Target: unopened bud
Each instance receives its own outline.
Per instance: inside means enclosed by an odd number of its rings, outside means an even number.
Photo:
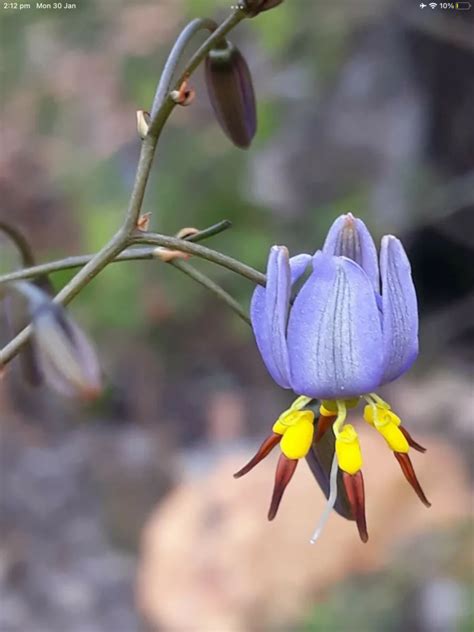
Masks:
[[[27,298],[32,322],[34,344],[39,366],[46,382],[49,386],[63,395],[74,397],[78,396],[88,400],[96,398],[101,393],[101,372],[94,348],[80,328],[69,318],[63,307],[53,302],[47,294],[34,285],[23,281],[12,286]]]
[[[248,148],[256,132],[257,120],[255,96],[250,71],[246,62],[239,50],[228,41],[223,41],[220,46],[210,51],[205,61],[206,81],[210,101],[218,122],[225,133],[235,145],[241,148]]]
[[[242,3],[242,7],[247,13],[248,17],[254,17],[260,13],[276,7],[281,4],[284,0],[245,0]]]

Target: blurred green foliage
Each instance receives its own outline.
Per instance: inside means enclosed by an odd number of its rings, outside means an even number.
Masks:
[[[75,13],[47,11],[12,12],[5,16],[2,73],[2,85],[14,95],[31,80],[36,121],[34,127],[38,137],[53,139],[66,147],[65,158],[52,175],[55,185],[70,201],[80,233],[80,252],[94,252],[103,245],[119,225],[132,188],[139,144],[135,134],[135,109],[147,107],[155,90],[159,69],[173,41],[160,38],[151,53],[114,53],[114,24],[118,22],[122,10],[129,10],[131,4],[122,0],[109,4],[81,0]],[[248,192],[249,174],[255,154],[272,141],[280,126],[282,102],[267,91],[263,96],[257,82],[259,129],[253,146],[248,153],[237,150],[228,142],[215,122],[205,95],[200,101],[197,116],[187,110],[175,111],[161,139],[143,209],[153,213],[152,229],[172,234],[185,225],[204,227],[226,217],[235,224],[231,231],[212,240],[209,244],[260,269],[264,267],[269,245],[289,241],[290,248],[302,237],[302,247],[314,250],[318,240],[307,236],[323,234],[334,209],[316,209],[305,224],[294,223],[291,238],[287,234],[285,219],[272,217],[269,210],[256,206]],[[203,294],[201,288],[190,288],[189,281],[157,264],[143,263],[135,265],[116,265],[100,275],[82,296],[80,309],[91,316],[87,319],[99,330],[113,326],[130,329],[143,327],[146,318],[138,296],[158,281],[179,314],[183,305]],[[99,98],[85,89],[78,97],[66,97],[60,101],[55,95],[55,56],[65,53],[97,54],[118,83],[121,102],[114,105],[129,110],[128,128],[121,131],[122,141],[110,156],[103,157],[91,150],[92,138],[86,127],[87,100]],[[272,72],[277,72],[283,56],[291,58],[295,42],[306,51],[298,51],[298,64],[304,64],[312,75],[318,63],[317,48],[324,46],[324,65],[339,64],[342,39],[332,30],[329,39],[324,36],[324,23],[319,30],[321,37],[294,37],[302,32],[300,8],[289,2],[276,10],[242,24],[232,36],[243,49],[266,56]],[[184,13],[180,24],[199,15],[222,18],[228,13],[229,3],[212,0],[186,0],[181,9]],[[252,288],[247,282],[215,267],[209,272],[240,300],[247,302]],[[59,287],[72,273],[66,272],[55,276],[55,284]],[[317,15],[319,10],[307,2],[306,9]],[[32,40],[40,53],[32,59]],[[197,83],[202,94],[204,90],[198,71]],[[248,61],[252,68],[256,62],[251,55]],[[229,314],[229,327],[234,316]],[[345,200],[340,204],[346,210]]]

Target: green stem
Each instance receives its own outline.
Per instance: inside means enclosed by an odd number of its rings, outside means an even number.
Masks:
[[[244,321],[251,326],[251,322],[246,312],[238,302],[220,286],[196,269],[190,264],[179,259],[176,259],[168,262],[174,267],[180,270],[192,279],[209,290],[229,307]]]
[[[213,31],[211,35],[194,54],[175,83],[175,89],[179,89],[184,80],[190,76],[203,60],[211,49],[231,30],[247,16],[241,9],[235,9],[221,25],[216,28],[216,24],[210,20],[199,20],[200,26],[195,21],[191,22],[182,33],[189,29],[188,33],[194,34],[200,29],[206,28]],[[165,87],[171,83],[171,77],[175,71],[179,60],[178,53],[182,54],[187,42],[183,39],[180,43],[181,35],[169,57],[169,66],[166,72],[167,77],[159,85],[154,99],[151,114],[151,122],[147,137],[158,135],[176,104],[171,97],[169,89],[165,91]]]
[[[189,243],[189,241],[155,233],[143,233],[134,237],[132,243],[141,244],[152,244],[166,248],[177,250],[194,255],[226,268],[248,279],[254,283],[265,286],[266,280],[265,275],[251,267],[233,258],[219,252],[197,244]]]
[[[73,256],[54,261],[25,268],[0,276],[0,286],[6,283],[19,280],[31,279],[43,275],[47,275],[56,272],[85,266],[95,255],[89,254],[84,255]],[[138,260],[149,260],[156,259],[155,254],[155,247],[150,247],[146,248],[133,248],[125,250],[121,253],[109,263]],[[231,227],[231,222],[228,220],[224,220],[197,233],[186,238],[186,240],[196,242],[203,240],[218,234]]]
[[[63,287],[54,300],[66,305],[111,261],[117,257],[129,244],[130,237],[135,230],[140,213],[149,176],[158,140],[164,125],[175,105],[168,92],[165,93],[164,87],[176,68],[178,53],[182,53],[186,44],[199,29],[211,26],[209,21],[203,20],[189,24],[179,37],[179,49],[175,46],[165,67],[165,77],[159,84],[152,108],[152,119],[149,131],[142,144],[135,180],[129,204],[122,226],[104,247],[81,268],[77,274]],[[213,47],[215,43],[247,16],[238,8],[223,22],[197,51],[186,66],[177,84],[179,88],[184,78],[190,75]],[[0,366],[3,366],[13,358],[27,341],[31,333],[31,327],[27,326],[0,352]]]
[[[44,264],[33,266],[4,275],[0,279],[0,285],[10,282],[32,278],[51,273],[85,265],[92,259],[93,255],[82,255]],[[248,324],[251,324],[246,312],[238,302],[222,288],[204,274],[198,271],[189,263],[177,259],[169,262],[169,263],[212,292]],[[145,248],[132,248],[121,253],[109,263],[136,260],[156,260],[156,246]],[[231,227],[231,222],[226,219],[216,224],[185,238],[184,241],[197,242],[218,234]],[[139,233],[136,238],[139,239]]]
[[[0,286],[6,283],[14,281],[32,279],[41,274],[50,274],[62,271],[84,267],[95,255],[89,254],[84,255],[72,256],[59,260],[37,265],[22,269],[3,275],[0,280]],[[154,259],[153,253],[155,249],[151,247],[147,248],[136,248],[125,250],[109,263],[114,263],[126,261]]]
[[[168,57],[154,97],[150,115],[152,122],[155,117],[170,93],[172,80],[181,59],[186,48],[193,36],[201,30],[206,29],[212,33],[219,27],[214,20],[208,19],[195,19],[186,26],[181,33],[175,43]]]
[[[21,256],[23,266],[28,267],[36,265],[33,252],[28,241],[21,231],[7,222],[0,220],[0,231],[4,233],[15,245]]]

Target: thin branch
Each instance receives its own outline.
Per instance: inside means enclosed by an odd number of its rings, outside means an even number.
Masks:
[[[185,27],[176,41],[169,55],[164,68],[154,98],[150,116],[153,121],[158,111],[170,93],[171,85],[172,80],[181,59],[186,48],[193,36],[201,30],[208,29],[211,33],[219,27],[214,20],[208,19],[195,19]]]
[[[4,275],[0,279],[0,285],[8,282],[37,277],[37,276],[82,266],[89,262],[93,255],[81,255],[31,267]],[[240,317],[249,325],[250,320],[241,305],[227,292],[203,273],[198,271],[189,263],[177,259],[169,262],[173,266],[183,272],[216,295],[221,300],[225,303]],[[119,254],[111,263],[135,260],[156,260],[156,246],[146,248],[132,248]],[[186,238],[183,241],[197,242],[218,234],[231,227],[231,221],[224,220]]]
[[[266,280],[265,275],[251,267],[233,258],[211,249],[192,243],[188,241],[156,233],[142,233],[134,237],[132,243],[141,244],[152,244],[163,247],[181,251],[207,260],[230,270],[242,276],[259,285],[265,286]]]
[[[72,256],[61,259],[62,260],[53,261],[22,269],[2,275],[0,282],[0,286],[9,282],[34,278],[41,274],[50,274],[61,271],[80,268],[90,262],[94,255],[89,254]],[[122,252],[109,263],[114,263],[126,261],[150,260],[155,258],[153,254],[155,249],[151,247],[146,248],[138,248],[128,249]]]
[[[199,231],[198,233],[192,234],[185,238],[186,241],[197,242],[207,239],[223,232],[228,229],[232,227],[232,222],[229,220],[223,220],[205,229]]]
[[[104,247],[93,257],[79,271],[62,289],[54,299],[58,303],[67,304],[110,262],[126,249],[129,244],[130,237],[135,229],[140,213],[151,168],[158,140],[164,125],[172,111],[175,105],[169,94],[161,96],[162,102],[155,102],[153,106],[155,114],[152,119],[149,131],[142,144],[135,180],[128,208],[122,225],[116,233]],[[223,37],[246,16],[242,10],[236,9],[230,15],[214,32],[198,50],[186,66],[180,79],[177,83],[181,84],[184,78],[189,76],[219,40]],[[0,352],[0,365],[4,365],[13,358],[27,341],[31,333],[31,327],[27,326]],[[196,33],[197,22],[191,27],[186,27],[180,37],[180,50],[184,50],[184,45]],[[205,21],[200,23],[202,28],[208,28],[210,24]],[[171,60],[168,67],[172,68],[175,62]]]
[[[193,26],[195,21],[191,22],[187,28],[191,29],[187,32],[193,35],[200,29],[207,28],[210,30],[215,29],[210,36],[195,53],[185,67],[175,84],[175,88],[179,89],[184,80],[188,78],[196,69],[206,56],[209,51],[230,31],[244,19],[247,15],[237,7],[221,25],[217,27],[213,21],[205,20],[201,20],[199,28],[197,24]],[[160,82],[154,100],[151,113],[151,121],[149,131],[147,137],[154,137],[158,135],[176,104],[171,97],[169,92],[164,92],[164,87],[168,79],[167,75],[166,81]],[[181,55],[186,45],[185,41],[180,42],[179,49],[177,47],[178,43],[182,37],[180,36],[169,57],[169,70],[166,74],[172,75],[176,69],[179,59],[175,59],[175,55],[178,51]],[[165,67],[165,71],[168,66],[168,61]],[[185,33],[186,29],[181,33]]]
[[[196,269],[190,264],[179,259],[176,259],[168,262],[174,267],[180,270],[192,279],[209,290],[229,307],[244,321],[251,326],[251,322],[246,312],[238,302],[220,286]]]
[[[95,256],[91,254],[72,256],[38,265],[31,266],[5,274],[0,277],[0,285],[10,282],[25,279],[30,279],[60,271],[82,267],[86,265]],[[138,260],[151,260],[156,258],[154,255],[155,249],[153,246],[148,248],[133,248],[125,250],[112,260],[110,263]],[[218,234],[230,228],[232,224],[229,220],[223,220],[186,238],[186,240],[197,242],[208,238]]]
[[[19,229],[7,222],[0,220],[0,231],[4,233],[15,245],[20,254],[22,260],[23,266],[28,267],[35,265],[35,261],[32,248],[24,235]]]
[[[181,75],[176,82],[176,88],[178,88],[187,77],[194,72],[201,62],[206,56],[215,46],[219,42],[236,26],[244,19],[248,16],[243,9],[237,7],[229,16],[212,34],[201,46],[194,54],[191,59],[187,64]]]

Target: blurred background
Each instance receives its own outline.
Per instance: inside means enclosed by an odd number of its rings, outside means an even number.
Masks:
[[[253,453],[275,419],[293,398],[273,383],[260,360],[249,328],[204,290],[172,268],[153,261],[111,265],[72,303],[71,312],[95,341],[106,376],[106,393],[96,405],[86,407],[24,384],[15,361],[1,382],[0,632],[271,631],[468,631],[474,628],[472,494],[474,242],[474,12],[420,9],[416,0],[296,0],[241,24],[230,37],[245,55],[253,74],[258,101],[259,131],[249,151],[235,149],[214,122],[200,69],[191,80],[198,94],[192,107],[176,109],[161,139],[142,211],[152,213],[152,229],[173,234],[183,226],[205,227],[226,217],[234,227],[207,244],[264,271],[269,246],[285,243],[293,254],[317,250],[335,216],[350,211],[364,219],[375,236],[397,233],[408,250],[419,295],[421,322],[421,356],[409,375],[382,390],[427,453],[412,458],[432,507],[427,511],[409,488],[388,449],[359,424],[364,454],[369,544],[360,543],[354,525],[333,514],[320,541],[313,547],[307,542],[325,502],[305,463],[299,467],[273,524],[266,521],[277,455],[272,456],[247,477],[236,482],[231,476]],[[1,82],[0,216],[27,234],[39,261],[96,251],[118,227],[129,199],[139,151],[134,111],[149,108],[167,51],[186,21],[197,16],[225,18],[230,0],[77,0],[72,10],[0,10]],[[225,270],[196,260],[196,264],[248,307],[253,285]],[[1,238],[0,264],[4,272],[19,265],[9,242]],[[57,290],[73,275],[70,270],[51,277]]]

